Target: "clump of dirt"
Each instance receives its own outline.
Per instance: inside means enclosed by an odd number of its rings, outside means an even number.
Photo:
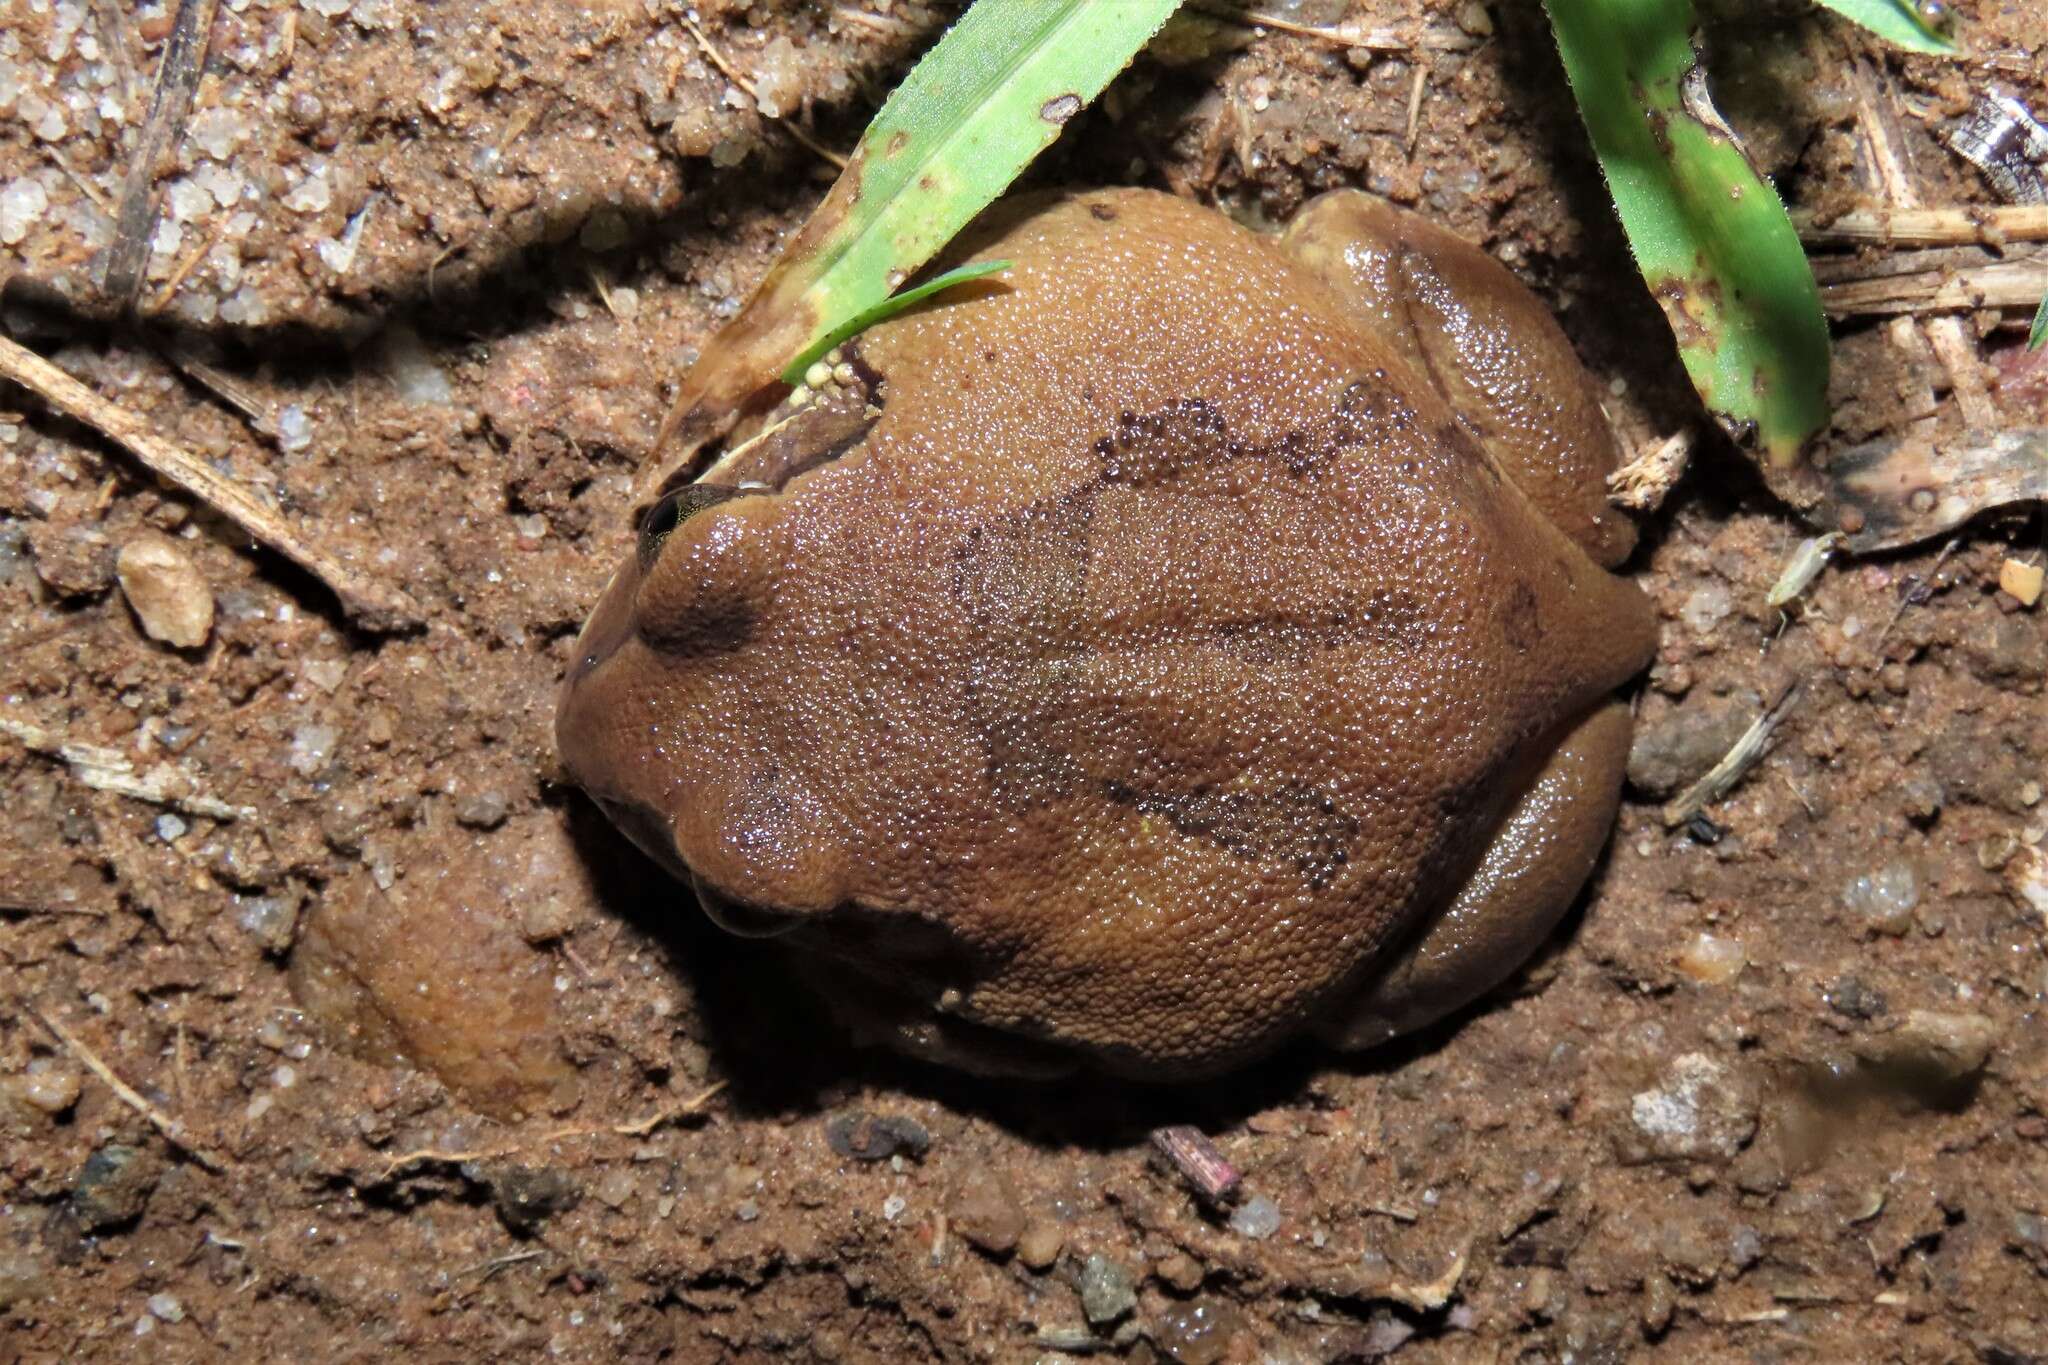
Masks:
[[[167,161],[136,326],[98,324],[96,272],[174,10],[23,0],[0,35],[0,256],[6,329],[256,494],[357,572],[422,604],[424,628],[378,635],[353,628],[321,584],[17,389],[0,394],[0,945],[9,1007],[0,1021],[0,1340],[11,1359],[284,1358],[1058,1359],[1090,1352],[1177,1362],[1770,1356],[2033,1359],[2048,1268],[2048,1069],[2040,1039],[2048,646],[2042,611],[1997,588],[2004,561],[2041,557],[2035,512],[1986,515],[1948,544],[1832,568],[1783,623],[1763,598],[1807,529],[1762,494],[1739,456],[1710,435],[1631,566],[1662,609],[1664,643],[1640,697],[1634,791],[1581,915],[1515,986],[1427,1036],[1351,1061],[1305,1049],[1203,1088],[989,1084],[850,1050],[769,946],[728,939],[557,777],[549,724],[574,631],[628,540],[630,493],[673,382],[832,175],[805,139],[839,149],[955,9],[913,2],[576,6],[262,0],[220,7],[193,110]],[[1272,222],[1333,185],[1371,187],[1483,243],[1550,298],[1638,446],[1701,420],[1660,316],[1630,269],[1536,7],[1457,0],[1293,0],[1273,15],[1384,32],[1386,51],[1196,17],[1142,60],[1033,175],[1046,183],[1149,183]],[[1937,137],[1988,81],[2047,109],[2038,27],[2020,6],[1958,3],[1965,60],[1902,57],[1804,6],[1743,7],[1714,25],[1734,116],[1794,201],[1840,209],[1871,198],[1855,69],[1887,100],[1927,203],[1988,200]],[[1834,444],[1959,420],[1941,359],[1896,320],[1840,318]],[[1771,754],[1702,824],[1665,829],[1658,806],[1790,682],[1800,689]],[[2006,425],[2048,421],[2048,386],[2018,348],[2020,313],[1961,313]],[[1244,1176],[1234,1202],[1208,1204],[1151,1152],[1148,1130],[1194,1123]],[[161,566],[159,600],[123,585],[129,547]]]

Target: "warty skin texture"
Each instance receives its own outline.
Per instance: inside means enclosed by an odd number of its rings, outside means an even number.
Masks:
[[[620,570],[585,630],[557,718],[568,771],[731,928],[787,934],[851,1020],[908,1051],[985,1070],[1049,1070],[1078,1061],[1149,1079],[1213,1073],[1305,1030],[1356,1047],[1420,1026],[1500,981],[1548,932],[1582,887],[1611,825],[1629,733],[1615,690],[1648,662],[1656,628],[1643,594],[1612,572],[1633,541],[1601,496],[1616,453],[1589,380],[1540,303],[1491,260],[1451,236],[1361,195],[1325,195],[1278,241],[1159,193],[1113,191],[1004,203],[953,254],[1016,262],[995,278],[869,331],[856,345],[863,392],[840,393],[718,476],[775,486],[707,502]]]

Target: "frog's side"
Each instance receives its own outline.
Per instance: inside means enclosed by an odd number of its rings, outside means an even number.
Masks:
[[[1189,1075],[1231,1066],[1304,1029],[1355,1047],[1425,1024],[1501,980],[1544,937],[1583,885],[1612,822],[1628,738],[1627,711],[1611,696],[1651,655],[1654,618],[1637,588],[1610,573],[1633,541],[1602,497],[1615,452],[1586,375],[1536,298],[1473,247],[1360,194],[1325,195],[1277,241],[1160,194],[1126,191],[1008,203],[957,255],[1014,260],[997,287],[880,325],[859,341],[859,369],[881,414],[830,423],[832,458],[769,441],[719,479],[788,481],[661,517],[587,624],[557,718],[568,770],[731,928],[787,934],[849,1012],[909,1049],[962,1064],[1013,1069],[1084,1060],[1131,1075]]]

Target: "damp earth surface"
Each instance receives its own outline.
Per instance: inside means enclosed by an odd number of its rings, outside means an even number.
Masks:
[[[2048,1261],[2048,1053],[2042,1046],[2047,623],[1999,582],[2007,560],[2041,562],[2036,512],[1987,513],[1949,542],[1830,566],[1784,622],[1764,598],[1809,529],[1711,432],[1624,566],[1657,615],[1615,831],[1585,893],[1532,963],[1483,1000],[1407,1040],[1351,1057],[1302,1043],[1200,1084],[987,1081],[854,1046],[778,945],[719,932],[570,783],[553,755],[553,704],[580,626],[630,539],[633,494],[675,375],[740,301],[833,174],[799,137],[839,150],[955,9],[918,3],[513,6],[333,0],[220,5],[191,110],[164,166],[133,328],[107,325],[96,284],[173,10],[6,0],[0,45],[0,324],[254,493],[365,580],[404,589],[423,621],[396,633],[352,623],[323,585],[17,388],[0,391],[0,1130],[0,1354],[24,1360],[414,1359],[1283,1362],[1493,1359],[2032,1359]],[[1371,49],[1196,16],[1173,26],[1032,173],[1037,187],[1146,186],[1281,231],[1322,190],[1365,188],[1482,246],[1555,314],[1631,453],[1702,422],[1661,317],[1632,272],[1535,6],[1275,0],[1273,17],[1373,29]],[[1901,57],[1804,5],[1707,6],[1721,106],[1789,199],[1827,214],[1883,200],[1866,131],[1877,121],[1926,204],[1992,202],[1940,138],[1990,83],[2046,109],[2038,25],[2023,4],[1959,3],[1965,58]],[[1915,428],[1960,431],[1951,375],[1914,319],[1842,312],[1827,450]],[[2019,311],[1955,314],[2002,424],[2048,423],[2048,370],[2023,351]],[[1659,812],[1796,683],[1766,758],[1702,820],[1670,829]],[[1243,1176],[1234,1200],[1209,1204],[1147,1139],[1169,1124],[1193,1124]]]

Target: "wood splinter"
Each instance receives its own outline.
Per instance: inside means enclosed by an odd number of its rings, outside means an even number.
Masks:
[[[402,590],[372,581],[306,538],[242,485],[178,446],[156,435],[142,419],[100,396],[61,369],[5,337],[0,337],[0,376],[33,392],[54,410],[94,428],[127,451],[158,476],[184,490],[260,542],[313,574],[333,592],[353,624],[371,632],[396,632],[416,627],[425,620],[420,607]]]

